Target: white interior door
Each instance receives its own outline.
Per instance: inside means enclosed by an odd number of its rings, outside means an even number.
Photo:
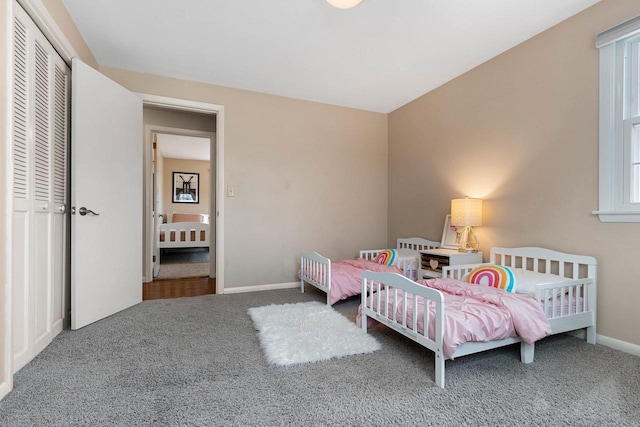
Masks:
[[[142,102],[140,98],[77,59],[72,60],[72,124],[71,147],[71,328],[78,329],[142,301],[142,246],[143,238],[142,151],[143,147]],[[83,214],[87,210],[94,212]]]

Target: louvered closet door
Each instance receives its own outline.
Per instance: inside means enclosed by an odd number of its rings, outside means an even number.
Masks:
[[[67,274],[67,239],[66,234],[67,226],[68,182],[68,164],[69,152],[68,148],[69,138],[70,111],[69,104],[70,70],[62,60],[56,54],[57,61],[53,65],[53,85],[52,92],[53,96],[52,147],[52,179],[53,253],[53,268],[52,325],[54,336],[62,331],[66,314],[65,281]]]
[[[14,359],[13,366],[16,371],[38,354],[62,329],[64,317],[65,249],[65,204],[67,196],[68,87],[69,69],[21,7],[15,4],[13,68],[14,69],[12,122],[13,128],[12,154],[13,166],[12,264],[12,330]]]

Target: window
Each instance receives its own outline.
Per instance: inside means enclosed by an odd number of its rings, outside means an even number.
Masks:
[[[596,45],[600,51],[600,83],[599,186],[599,210],[594,212],[604,222],[640,222],[640,16],[598,34]]]

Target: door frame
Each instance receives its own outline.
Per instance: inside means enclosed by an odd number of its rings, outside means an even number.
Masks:
[[[216,169],[216,132],[195,130],[191,129],[176,128],[158,125],[145,125],[144,135],[145,141],[144,151],[145,161],[149,161],[150,174],[145,174],[151,181],[151,185],[145,185],[145,189],[149,189],[149,194],[145,190],[144,199],[145,206],[150,206],[151,211],[155,210],[153,192],[158,189],[153,184],[153,174],[154,170],[153,157],[153,134],[164,134],[205,138],[210,139],[210,150],[209,161],[210,168]],[[155,254],[154,241],[156,238],[156,231],[153,218],[148,223],[143,225],[145,234],[144,259],[143,265],[144,271],[143,282],[147,283],[153,280],[153,263],[152,258]],[[209,197],[209,202],[208,211],[210,218],[216,210],[216,202],[215,197]],[[215,260],[209,260],[209,277],[215,277],[216,269]],[[210,173],[209,182],[209,189],[215,190],[216,175]],[[217,252],[216,241],[210,242],[210,252],[215,255]],[[217,224],[213,221],[213,235],[216,236],[216,228]],[[145,218],[150,219],[149,211],[145,211]]]
[[[215,148],[211,147],[212,156],[215,152],[215,198],[210,199],[215,200],[215,259],[216,293],[220,294],[224,293],[224,157],[224,116],[225,110],[223,105],[188,100],[141,93],[143,101],[143,107],[153,107],[188,112],[211,114],[216,115]],[[153,184],[152,143],[151,139],[145,137],[144,154],[144,200],[146,212],[151,212],[153,200]],[[145,221],[143,225],[145,232],[145,242],[153,237],[153,233],[151,221]],[[150,273],[145,269],[145,277]],[[212,267],[210,262],[210,276]],[[214,211],[210,211],[210,215],[214,213]],[[209,158],[211,163],[213,159]]]

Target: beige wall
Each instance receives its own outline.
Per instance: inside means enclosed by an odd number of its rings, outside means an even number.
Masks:
[[[468,196],[484,198],[484,226],[477,229],[486,260],[491,246],[541,246],[563,251],[595,256],[599,263],[598,334],[640,345],[636,324],[640,324],[640,283],[634,267],[640,258],[640,224],[606,224],[590,213],[598,207],[598,52],[594,45],[596,33],[638,14],[640,2],[636,0],[605,0],[595,6],[505,53],[390,114],[389,123],[389,240],[410,233],[440,239],[444,215],[449,212],[450,198]]]
[[[210,165],[209,161],[188,160],[168,158],[165,157],[163,163],[163,186],[162,193],[163,205],[162,214],[181,213],[188,213],[209,214],[210,193],[212,194],[210,186]],[[179,172],[198,173],[200,185],[199,190],[199,203],[173,203],[173,172]]]
[[[387,119],[386,115],[199,83],[102,67],[101,71],[131,91],[225,105],[225,136],[224,169],[225,185],[235,186],[236,198],[225,197],[225,288],[295,281],[299,253],[308,250],[316,250],[334,259],[354,257],[361,248],[378,247],[387,241]]]

